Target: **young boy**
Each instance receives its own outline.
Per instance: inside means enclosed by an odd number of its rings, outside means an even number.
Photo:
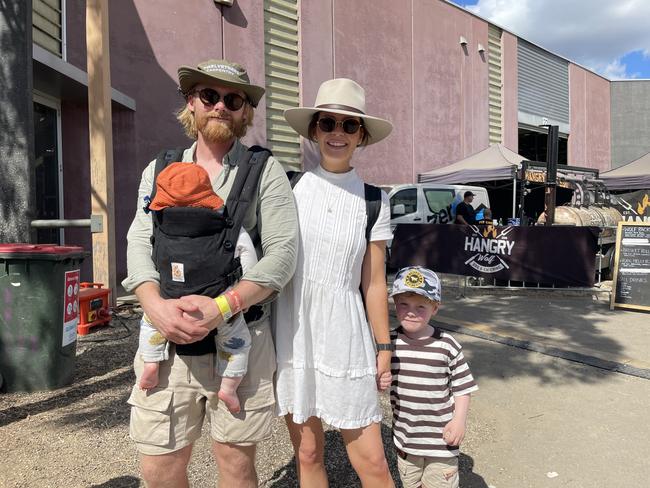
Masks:
[[[195,208],[199,211],[182,214],[193,221],[192,229],[180,245],[169,245],[161,252],[155,245],[152,255],[157,267],[171,265],[171,273],[160,272],[161,289],[168,298],[179,298],[191,288],[207,290],[206,295],[216,288],[212,282],[204,283],[205,273],[199,280],[187,258],[193,255],[204,256],[198,265],[203,268],[209,260],[208,254],[215,259],[220,259],[215,249],[205,248],[206,240],[201,241],[198,235],[204,236],[210,243],[214,243],[218,234],[224,231],[220,222],[224,215],[224,202],[213,190],[207,172],[195,163],[170,163],[156,178],[156,192],[148,207],[151,211],[160,212],[164,220],[166,209],[177,207]],[[236,391],[246,372],[251,341],[251,337],[242,313],[233,314],[232,320],[217,329],[215,337],[217,352],[217,372],[222,378],[217,396],[233,414],[239,412],[240,404]],[[139,385],[145,391],[158,385],[159,362],[169,358],[169,343],[152,325],[145,314],[141,322],[139,342],[139,352],[145,364]],[[257,262],[257,256],[250,236],[242,227],[235,248],[234,257],[239,258],[244,272]],[[236,313],[241,307],[236,307],[237,297],[231,297],[232,291],[226,291],[222,296],[227,308]],[[167,236],[161,235],[158,239],[163,240]],[[196,232],[196,224],[202,232]]]
[[[459,446],[465,435],[466,421],[470,400],[470,393],[478,389],[463,355],[461,346],[451,335],[429,324],[430,318],[438,312],[441,299],[441,288],[439,279],[433,271],[419,266],[399,269],[394,281],[391,295],[394,299],[398,321],[402,324],[391,333],[391,342],[395,347],[392,360],[391,404],[393,408],[393,439],[398,456],[398,466],[403,485],[407,488],[459,487],[458,464]]]

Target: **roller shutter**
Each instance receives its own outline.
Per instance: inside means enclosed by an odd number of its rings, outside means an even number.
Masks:
[[[533,126],[544,124],[560,125],[560,132],[568,133],[570,121],[568,65],[567,61],[519,38],[518,47],[518,86],[519,122]]]
[[[32,7],[33,26],[32,28],[33,42],[43,48],[57,56],[62,57],[62,40],[63,36],[62,21],[62,7],[61,0],[33,0]]]
[[[488,63],[489,117],[489,140],[490,144],[503,142],[503,121],[502,98],[502,59],[501,38],[502,30],[495,26],[489,24],[488,33]]]
[[[265,61],[267,144],[281,163],[288,169],[300,169],[300,138],[286,122],[283,116],[284,109],[299,106],[299,60],[298,37],[298,9],[297,0],[264,0]]]

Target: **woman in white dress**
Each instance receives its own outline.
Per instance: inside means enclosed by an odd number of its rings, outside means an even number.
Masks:
[[[365,96],[363,88],[349,78],[324,81],[319,90],[314,106],[285,110],[285,118],[296,131],[318,145],[321,161],[317,168],[302,175],[294,189],[299,218],[300,242],[296,272],[293,279],[281,293],[276,306],[275,337],[277,356],[277,398],[279,414],[285,417],[295,452],[300,486],[312,488],[328,487],[324,460],[324,433],[321,420],[340,430],[351,462],[365,488],[394,487],[381,440],[381,412],[378,401],[378,390],[389,387],[391,353],[388,322],[387,292],[384,267],[385,241],[391,237],[388,198],[383,191],[378,219],[366,238],[367,217],[364,183],[350,164],[356,147],[375,143],[387,136],[393,128],[389,121],[365,115]]]

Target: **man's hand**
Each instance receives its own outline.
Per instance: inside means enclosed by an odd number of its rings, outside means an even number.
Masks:
[[[383,391],[387,389],[390,385],[392,379],[391,368],[391,362],[392,352],[383,350],[378,352],[377,359],[377,385],[379,391]]]
[[[181,297],[180,301],[191,306],[193,310],[184,312],[182,317],[197,326],[205,329],[206,333],[220,326],[223,322],[223,318],[217,305],[213,299],[207,296],[191,295]]]
[[[210,331],[197,325],[192,321],[185,318],[185,315],[197,312],[197,308],[189,302],[173,299],[165,299],[158,297],[157,299],[148,301],[148,303],[141,302],[147,316],[154,326],[166,339],[177,344],[187,344],[202,340]]]
[[[453,418],[443,429],[443,439],[447,445],[454,446],[459,446],[463,440],[465,435],[466,427],[465,422],[457,418]]]

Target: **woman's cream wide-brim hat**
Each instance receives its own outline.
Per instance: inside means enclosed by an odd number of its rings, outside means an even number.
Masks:
[[[365,115],[365,93],[363,88],[352,79],[340,78],[323,82],[319,88],[314,107],[302,107],[286,109],[284,113],[285,118],[291,127],[304,137],[310,139],[308,128],[314,114],[321,111],[352,116],[361,118],[369,136],[367,145],[373,144],[387,137],[392,130],[392,125],[389,121],[376,117]]]

